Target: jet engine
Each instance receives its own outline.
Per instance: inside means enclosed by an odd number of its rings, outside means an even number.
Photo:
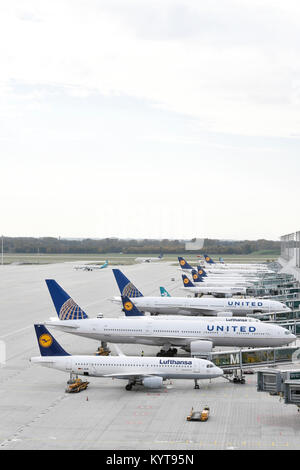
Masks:
[[[163,384],[163,378],[158,376],[155,376],[151,377],[147,377],[142,380],[142,384],[147,388],[151,388],[155,389],[157,388],[161,388]]]
[[[193,341],[190,343],[190,347],[191,355],[194,356],[206,355],[211,352],[213,347],[213,343],[211,341],[203,340],[195,340],[197,341]]]

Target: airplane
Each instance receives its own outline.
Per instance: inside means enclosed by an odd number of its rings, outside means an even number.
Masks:
[[[219,262],[217,264],[209,255],[205,254],[204,255],[204,259],[206,264],[211,265],[225,269],[240,269],[255,270],[265,272],[274,272],[265,265],[263,264],[247,263],[225,263],[223,259],[224,258],[219,258]]]
[[[127,277],[118,269],[112,269],[122,297],[127,296],[130,298],[135,298],[135,303],[139,310],[148,312],[153,314],[206,315],[210,316],[214,315],[223,316],[225,311],[227,315],[250,315],[260,313],[289,312],[292,310],[281,302],[273,300],[256,298],[228,299],[222,298],[218,299],[209,297],[196,298],[182,297],[145,297]],[[121,297],[114,297],[110,301],[121,304]]]
[[[176,355],[178,346],[186,351],[190,351],[192,355],[208,355],[214,346],[256,347],[279,346],[287,344],[295,340],[295,336],[290,331],[278,326],[248,319],[223,318],[213,319],[202,318],[196,319],[190,318],[170,321],[163,318],[154,318],[142,315],[142,312],[135,306],[137,298],[134,302],[126,296],[122,296],[123,310],[128,318],[89,318],[67,293],[53,280],[48,280],[47,284],[58,316],[58,320],[45,321],[44,324],[68,333],[104,342],[131,344],[143,344],[163,347],[158,355]],[[66,315],[66,304],[68,308],[68,315]]]
[[[253,284],[257,282],[261,282],[262,278],[252,273],[245,273],[226,271],[220,272],[222,271],[214,271],[208,268],[204,269],[202,266],[198,265],[197,268],[198,275],[205,279],[216,280],[232,281],[247,282]]]
[[[93,265],[89,264],[81,265],[74,266],[74,269],[79,270],[77,269],[81,269],[85,271],[90,271],[102,269],[106,268],[108,265],[108,260],[105,260],[105,263],[101,265]]]
[[[202,270],[192,270],[191,272],[194,282],[200,283],[204,286],[210,286],[215,285],[219,286],[240,287],[253,287],[254,283],[244,279],[245,278],[233,278],[221,277],[217,278],[205,275],[205,271],[201,269]]]
[[[161,261],[163,257],[163,253],[162,253],[157,257],[151,257],[145,258],[139,257],[135,258],[135,261],[138,262],[144,262],[148,263],[157,261]]]
[[[246,295],[247,291],[247,287],[237,286],[232,286],[225,285],[204,283],[204,282],[197,283],[197,285],[193,284],[185,274],[183,274],[182,277],[184,287],[181,287],[182,290],[188,291],[195,294],[195,295],[200,294],[209,294],[215,297],[222,297],[226,296],[228,297],[234,295]],[[193,277],[196,275],[194,273]]]
[[[193,379],[195,383],[195,388],[199,388],[198,379],[209,379],[223,376],[223,371],[208,360],[197,358],[190,358],[174,359],[170,356],[163,359],[155,357],[127,357],[118,349],[118,356],[69,355],[62,347],[44,325],[40,324],[34,324],[35,330],[40,351],[40,356],[30,358],[31,363],[70,373],[71,378],[73,374],[94,377],[98,377],[127,380],[128,382],[125,388],[128,392],[134,385],[139,384],[150,389],[157,389],[162,388],[164,379]],[[80,320],[82,323],[86,320]]]
[[[238,277],[242,277],[246,275],[248,277],[256,276],[257,275],[256,271],[250,270],[246,272],[243,270],[237,268],[236,270],[232,269],[225,270],[223,266],[220,269],[213,267],[209,263],[207,270],[208,273],[214,274],[218,274],[224,276]],[[195,268],[188,263],[183,257],[178,257],[178,259],[180,267],[179,271],[184,271],[185,273],[189,273]],[[203,269],[201,266],[199,267]]]

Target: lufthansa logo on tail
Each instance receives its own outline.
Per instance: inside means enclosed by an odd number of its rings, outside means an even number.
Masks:
[[[180,263],[181,266],[185,265],[185,261],[183,260],[181,260]]]
[[[185,285],[186,284],[190,282],[189,281],[186,277],[184,280]]]
[[[207,260],[205,261],[210,261],[210,258],[208,257],[204,258]]]
[[[198,277],[198,275],[196,274],[195,275],[194,273],[193,278],[195,281]]]
[[[203,273],[202,269],[201,271],[200,269],[198,272],[199,275],[202,275]]]
[[[134,305],[130,302],[126,302],[124,305],[125,310],[129,311],[132,310],[133,306]]]
[[[47,348],[51,346],[53,341],[51,336],[48,334],[42,334],[39,338],[39,344],[43,347]]]

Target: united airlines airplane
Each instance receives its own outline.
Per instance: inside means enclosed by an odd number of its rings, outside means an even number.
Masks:
[[[210,316],[215,315],[224,316],[224,314],[234,316],[240,316],[261,313],[269,314],[276,312],[287,312],[292,311],[284,303],[272,300],[255,298],[243,298],[235,299],[203,297],[201,298],[177,297],[146,297],[139,291],[119,269],[112,269],[122,296],[127,296],[134,299],[135,304],[140,311],[155,314],[204,315]],[[115,297],[110,300],[116,303],[121,303],[121,297]]]
[[[59,320],[54,320],[44,323],[62,331],[104,342],[153,345],[162,347],[160,355],[176,354],[177,350],[170,348],[175,346],[191,352],[192,355],[207,355],[216,346],[261,347],[285,345],[295,340],[295,336],[290,331],[278,326],[250,320],[228,318],[212,319],[180,319],[171,321],[159,318],[154,319],[148,316],[144,317],[135,305],[137,298],[133,301],[126,296],[122,297],[123,309],[129,318],[99,318],[89,319],[87,315],[54,280],[46,280]]]
[[[47,329],[44,325],[34,325],[41,355],[30,359],[32,363],[56,369],[67,373],[86,376],[123,379],[128,381],[126,386],[126,390],[131,390],[134,385],[139,384],[151,389],[157,389],[163,387],[163,381],[167,379],[193,379],[195,382],[195,388],[199,388],[197,383],[198,379],[209,379],[222,376],[224,372],[211,362],[204,359],[194,358],[181,359],[148,357],[127,357],[120,352],[118,356],[99,356],[71,355],[64,350]]]

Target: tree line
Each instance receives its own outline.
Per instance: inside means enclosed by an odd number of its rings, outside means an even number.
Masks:
[[[9,253],[34,253],[57,254],[86,254],[109,253],[144,254],[158,254],[161,252],[165,254],[180,254],[184,252],[194,254],[194,251],[185,252],[185,240],[169,239],[122,239],[114,238],[92,239],[89,238],[77,240],[49,237],[33,238],[35,237],[3,237],[4,252]],[[280,253],[280,241],[275,241],[262,239],[254,241],[242,240],[244,241],[234,241],[211,239],[205,239],[204,248],[197,251],[197,254],[203,254],[207,251],[210,253],[223,255],[230,254],[250,254],[257,251]]]

